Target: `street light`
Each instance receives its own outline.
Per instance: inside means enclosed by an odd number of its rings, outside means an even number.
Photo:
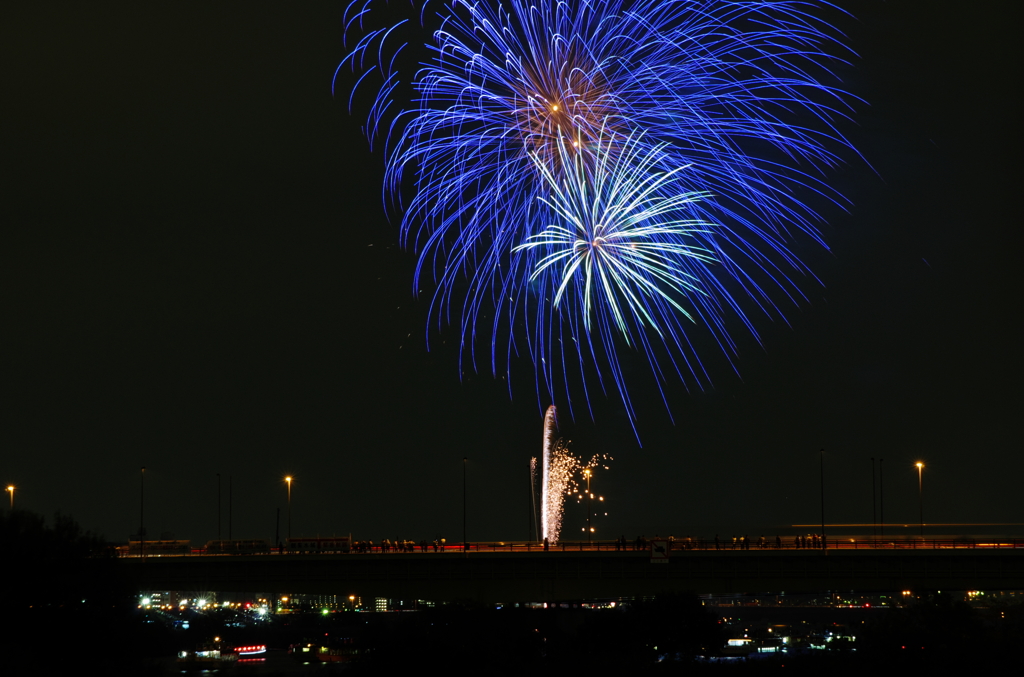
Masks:
[[[825,527],[824,504],[824,486],[823,463],[823,458],[824,450],[820,449],[819,453],[820,477],[821,512],[821,519],[822,549],[826,549],[826,534]]]
[[[291,539],[291,486],[293,478],[291,476],[287,476],[283,479],[285,479],[287,486],[288,517],[288,538]]]
[[[919,482],[919,509],[920,531],[921,536],[923,536],[923,507],[922,474],[924,465],[922,462],[918,462],[914,465],[918,468]]]
[[[885,524],[884,517],[884,481],[883,468],[882,464],[884,460],[883,458],[879,458],[879,526],[879,535],[884,537],[884,528]]]
[[[144,510],[144,488],[145,466],[142,466],[140,473],[140,529],[139,533],[140,543],[140,555],[145,556],[145,533]]]
[[[466,546],[467,532],[467,474],[467,457],[463,457],[463,539],[462,543],[464,556],[467,552]]]
[[[591,525],[592,507],[592,500],[593,496],[590,485],[591,477],[591,469],[587,467],[584,471],[587,484],[588,510],[587,519],[587,525],[588,545],[591,545],[592,541],[592,529]]]
[[[12,512],[14,508],[14,499],[15,485],[8,485],[5,490],[10,493],[10,503]]]
[[[875,470],[875,458],[871,456],[872,466],[872,503],[873,525],[873,537],[877,536],[877,528],[878,524],[876,508],[877,504],[875,491],[876,487]]]

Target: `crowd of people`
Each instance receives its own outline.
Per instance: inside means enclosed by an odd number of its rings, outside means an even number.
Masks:
[[[372,540],[356,541],[352,544],[352,552],[360,553],[377,552],[383,553],[398,552],[443,552],[446,546],[446,538],[435,538],[432,542],[422,538],[418,543],[412,540],[395,540],[385,539],[375,544]]]
[[[732,549],[751,550],[752,542],[749,536],[732,537],[731,540],[722,541],[716,533],[713,543],[715,550]],[[793,538],[793,547],[797,549],[812,548],[823,548],[825,544],[825,539],[816,534],[809,534],[805,536],[797,535]],[[785,546],[782,538],[777,534],[773,542],[762,535],[752,544],[755,549],[781,549]],[[709,549],[706,545],[701,549]]]

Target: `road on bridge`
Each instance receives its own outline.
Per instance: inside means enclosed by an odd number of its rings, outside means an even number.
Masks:
[[[654,556],[648,551],[586,549],[580,545],[543,549],[472,545],[467,553],[460,548],[439,552],[339,554],[273,554],[224,556],[134,557],[123,560],[140,590],[176,590],[279,594],[300,593],[438,601],[519,602],[562,601],[647,596],[665,592],[732,593],[825,592],[829,591],[894,592],[905,590],[993,590],[1024,589],[1024,547],[872,547],[822,548],[672,549],[667,558]]]

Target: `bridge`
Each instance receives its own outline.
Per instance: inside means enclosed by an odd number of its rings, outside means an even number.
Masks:
[[[645,596],[668,592],[727,593],[817,593],[830,591],[883,592],[934,590],[999,590],[1024,589],[1024,547],[996,548],[881,548],[835,549],[673,550],[662,560],[645,551],[587,550],[581,548],[485,550],[397,553],[213,555],[126,558],[123,562],[140,590],[166,590],[285,594],[316,594],[438,601],[470,600],[484,603],[562,601]]]

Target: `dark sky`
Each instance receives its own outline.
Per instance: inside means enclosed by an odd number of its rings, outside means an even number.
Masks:
[[[139,524],[140,467],[145,466],[146,525],[200,543],[217,535],[217,474],[223,479],[223,536],[228,537],[228,477],[232,478],[234,537],[274,538],[276,510],[286,508],[285,474],[293,474],[293,534],[352,534],[357,538],[461,538],[463,458],[467,457],[470,540],[522,539],[528,528],[527,462],[540,449],[542,414],[529,379],[512,385],[470,372],[460,378],[457,354],[446,344],[425,350],[426,301],[412,297],[413,255],[399,248],[397,228],[385,219],[381,199],[382,158],[371,153],[345,97],[331,98],[331,78],[342,57],[342,3],[138,3],[24,3],[31,8],[6,13],[1,30],[3,199],[0,370],[0,482],[17,484],[16,504],[48,515],[60,509],[114,541],[124,541]],[[846,88],[867,101],[846,131],[874,169],[855,159],[831,178],[854,203],[848,214],[832,209],[822,230],[832,252],[797,245],[824,284],[804,286],[809,301],[787,311],[790,324],[761,322],[763,346],[739,334],[738,378],[724,361],[708,358],[714,387],[704,392],[670,391],[674,426],[654,392],[633,392],[644,446],[640,448],[615,401],[595,401],[597,420],[562,418],[577,455],[610,454],[616,459],[594,479],[610,513],[597,524],[600,536],[777,534],[820,519],[819,449],[825,449],[826,518],[830,522],[872,522],[871,457],[884,458],[886,521],[917,521],[917,460],[924,460],[925,521],[1022,523],[1020,282],[1014,244],[1020,225],[1020,65],[1010,1],[968,11],[959,2],[844,2],[857,19],[839,20],[859,58],[842,74]],[[583,513],[570,509],[565,534],[579,533]]]

